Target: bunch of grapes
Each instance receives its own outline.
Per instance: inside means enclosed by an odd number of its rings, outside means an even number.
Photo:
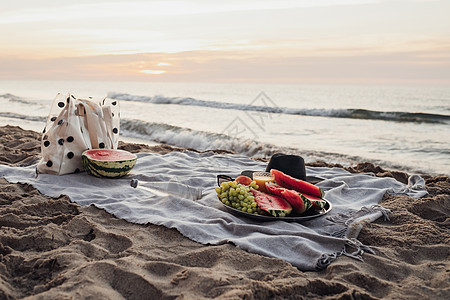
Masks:
[[[254,180],[248,185],[240,184],[235,181],[230,181],[228,182],[223,182],[220,187],[216,187],[215,190],[220,200],[226,205],[234,208],[244,212],[255,214],[262,214],[263,212],[258,206],[251,191],[250,190],[251,188],[258,189],[258,186]]]

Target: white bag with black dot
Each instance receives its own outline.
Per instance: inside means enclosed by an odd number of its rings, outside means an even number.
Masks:
[[[89,99],[80,99],[71,94],[64,95],[58,94],[53,102],[51,110],[44,129],[41,144],[41,150],[42,158],[37,167],[36,172],[50,174],[61,175],[80,172],[84,170],[81,157],[82,153],[88,149],[117,149],[118,143],[120,124],[120,110],[118,101],[114,99],[104,98],[98,101],[93,101],[90,96]]]

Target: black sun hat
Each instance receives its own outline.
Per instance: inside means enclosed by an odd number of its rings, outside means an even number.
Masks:
[[[289,155],[281,153],[276,153],[271,157],[269,162],[266,168],[266,172],[269,172],[272,168],[280,171],[295,178],[306,181],[306,172],[304,159],[300,156],[296,155]]]

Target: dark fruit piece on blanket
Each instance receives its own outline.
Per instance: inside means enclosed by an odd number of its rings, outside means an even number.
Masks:
[[[260,192],[254,189],[250,189],[253,194],[256,202],[260,208],[275,217],[284,217],[289,215],[292,211],[292,207],[285,199],[278,196],[268,194]]]
[[[237,183],[245,185],[250,185],[253,180],[250,177],[242,175],[240,176],[238,176],[235,180]]]
[[[246,213],[255,214],[261,214],[264,212],[258,206],[255,200],[255,198],[250,190],[251,187],[256,188],[257,186],[253,180],[249,185],[240,184],[235,181],[230,181],[228,182],[223,182],[220,187],[216,187],[215,190],[219,199],[224,204]]]
[[[287,189],[294,190],[298,192],[314,196],[319,198],[323,198],[324,194],[323,190],[321,188],[314,185],[308,182],[294,178],[288,175],[287,175],[280,171],[273,168],[270,172],[274,177],[276,183],[281,186]]]
[[[91,150],[86,150],[82,155],[82,159],[83,165],[87,173],[96,177],[117,178],[127,175],[135,165],[138,157],[136,155],[124,150],[102,149],[93,149]]]

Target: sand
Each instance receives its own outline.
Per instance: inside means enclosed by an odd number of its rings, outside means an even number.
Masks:
[[[231,244],[216,246],[201,245],[184,237],[175,230],[153,225],[139,225],[126,222],[92,206],[84,207],[73,203],[65,196],[58,199],[48,198],[29,185],[11,184],[0,178],[0,299],[204,299],[208,298],[233,299],[450,299],[450,178],[424,175],[429,193],[426,197],[415,199],[404,196],[385,196],[382,205],[392,210],[391,221],[379,220],[366,226],[358,238],[376,251],[376,255],[365,253],[363,262],[342,256],[321,272],[302,272],[285,261],[249,253]],[[23,130],[18,127],[0,127],[0,163],[10,165],[27,165],[38,161],[40,153],[39,133]],[[408,176],[400,172],[389,172],[366,162],[347,169],[353,172],[373,172],[380,176],[392,176],[403,182]],[[187,150],[164,145],[152,146],[121,143],[121,148],[134,152],[147,151],[162,153]],[[313,165],[327,165],[321,161]]]

